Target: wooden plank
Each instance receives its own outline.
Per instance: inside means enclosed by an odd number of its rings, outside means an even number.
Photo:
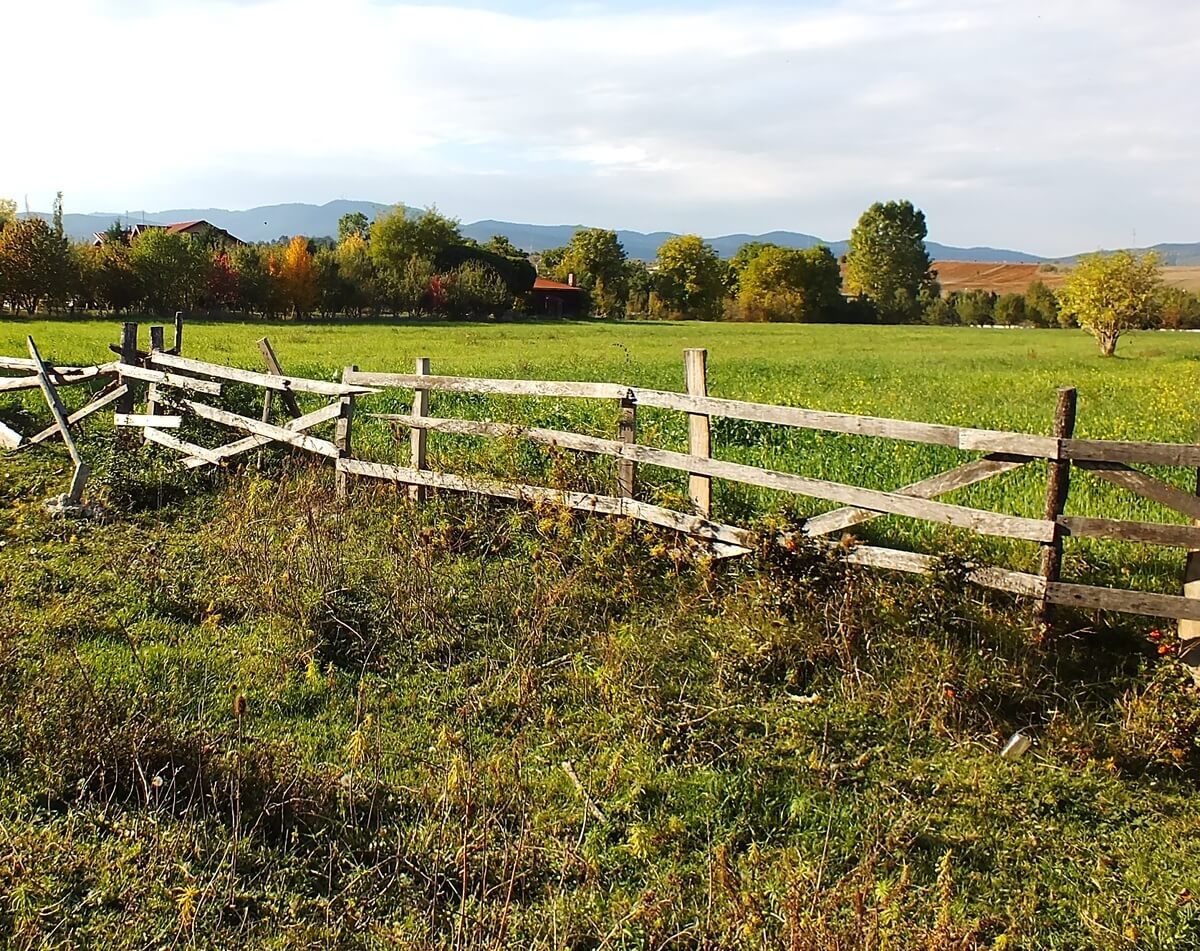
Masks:
[[[153,353],[148,361],[156,366],[180,370],[199,375],[266,388],[282,392],[304,392],[327,396],[338,396],[351,393],[362,394],[374,392],[371,388],[350,386],[340,383],[262,373],[215,364],[165,353]]]
[[[211,464],[222,464],[230,458],[250,450],[267,445],[274,440],[270,437],[253,435],[230,443],[208,451],[208,456],[185,459],[182,464],[186,468],[195,468],[199,466]],[[339,404],[334,403],[294,420],[288,421],[283,428],[296,432],[306,431],[320,424],[337,418],[340,409]]]
[[[116,372],[116,362],[97,366],[77,369],[70,372],[56,372],[48,368],[51,380],[58,387],[71,385],[111,375]],[[39,388],[40,384],[36,374],[32,376],[11,378],[0,378],[0,392],[14,392]]]
[[[1075,466],[1113,483],[1189,516],[1193,519],[1200,520],[1200,497],[1190,494],[1124,464],[1115,462],[1098,462],[1087,460],[1076,460]]]
[[[207,463],[220,465],[221,457],[215,452],[205,447],[181,440],[160,430],[151,428],[145,431],[145,437],[147,441],[179,452],[190,458],[198,458]]]
[[[0,446],[11,449],[16,449],[22,445],[23,438],[22,434],[0,421]]]
[[[850,564],[917,574],[931,574],[940,567],[940,559],[930,555],[872,546],[855,546],[845,553],[845,560]],[[1037,575],[992,567],[967,565],[966,570],[967,580],[980,586],[1028,597],[1040,599],[1045,589],[1044,579]]]
[[[1053,536],[1054,526],[1051,522],[1006,515],[882,491],[866,489],[735,463],[567,432],[476,421],[435,419],[419,420],[410,416],[380,414],[380,418],[442,431],[468,434],[525,438],[574,450],[628,458],[638,462],[832,501],[881,514],[896,514],[971,530],[984,534],[1043,542]]]
[[[619,402],[617,432],[617,441],[627,445],[637,444],[637,403],[629,399],[623,399]],[[636,498],[637,490],[637,463],[620,457],[617,467],[618,496],[631,499]]]
[[[74,470],[68,495],[69,501],[77,505],[82,501],[83,493],[90,470],[84,462],[71,433],[66,411],[49,376],[48,370],[42,359],[31,334],[26,340],[30,355],[36,364],[36,372],[47,404],[56,423],[74,465]]]
[[[1193,525],[1181,525],[1070,516],[1058,518],[1058,522],[1071,536],[1100,538],[1180,548],[1200,548],[1200,527]]]
[[[199,379],[121,363],[118,368],[123,377],[149,382],[177,389],[188,390],[209,395],[220,395],[222,391],[222,385],[208,380]]]
[[[272,441],[279,441],[330,458],[338,458],[338,448],[331,442],[302,434],[285,428],[266,423],[190,400],[183,400],[182,405],[196,416],[234,428],[241,429],[259,436],[266,436]]]
[[[28,358],[0,356],[0,369],[13,370],[36,371],[36,365],[34,361]],[[52,377],[79,373],[92,368],[88,367],[53,365],[47,364],[47,368]],[[105,364],[111,367],[113,364]]]
[[[1200,445],[1176,444],[1103,440],[1070,439],[1063,442],[1063,454],[1066,458],[1078,461],[1098,461],[1183,467],[1200,468]]]
[[[1048,585],[1060,579],[1063,555],[1063,530],[1058,521],[1063,515],[1069,491],[1071,462],[1056,457],[1048,462],[1044,512],[1046,520],[1054,523],[1054,531],[1051,538],[1042,546],[1040,562],[1040,573]],[[1056,440],[1072,438],[1077,414],[1077,390],[1071,386],[1058,389],[1053,431]],[[1043,599],[1038,612],[1038,620],[1044,627],[1053,622],[1054,610],[1050,602]]]
[[[600,382],[544,381],[512,380],[445,376],[356,371],[345,379],[347,383],[373,387],[387,387],[413,389],[419,387],[432,390],[501,395],[516,395],[616,400],[633,398],[633,389],[624,385]]]
[[[685,388],[689,396],[707,397],[706,350],[693,348],[685,350]],[[705,458],[711,457],[711,419],[707,414],[693,413],[688,415],[688,450],[690,455]],[[690,473],[688,482],[690,501],[695,510],[704,517],[711,513],[712,481],[710,477]]]
[[[1200,600],[1177,595],[1169,595],[1057,582],[1047,586],[1046,600],[1059,605],[1067,605],[1081,609],[1098,609],[1156,617],[1193,620],[1200,620]]]
[[[1062,444],[1060,438],[989,430],[962,429],[958,442],[958,448],[965,451],[978,451],[1019,455],[1029,458],[1041,458],[1055,461],[1062,457]]]
[[[694,413],[839,433],[875,436],[925,443],[957,447],[962,431],[960,427],[898,420],[712,397],[701,397],[653,389],[633,388],[633,396],[640,406]]]
[[[584,511],[631,517],[672,530],[749,549],[757,544],[757,535],[747,530],[714,522],[699,516],[682,513],[632,500],[594,494],[571,492],[550,488],[515,484],[352,459],[338,459],[337,466],[342,472],[406,484],[418,484],[432,488],[479,494],[528,502],[545,501]]]
[[[268,370],[273,376],[285,377],[282,367],[268,338],[264,336],[257,343]],[[281,392],[281,398],[286,410],[292,418],[300,418],[302,412],[292,391],[284,388]],[[265,397],[264,421],[269,421],[268,406],[272,391],[269,390]]]
[[[146,409],[146,415],[154,416],[158,414],[159,394],[157,384],[152,383],[148,386]],[[164,351],[164,328],[160,326],[150,326],[151,352]]]
[[[74,425],[79,422],[118,400],[127,393],[128,389],[123,383],[115,382],[103,390],[90,402],[80,409],[67,417],[68,425]],[[39,432],[28,441],[28,445],[34,445],[45,441],[60,433],[56,423]]]
[[[411,466],[416,469],[427,469],[427,441],[428,430],[421,427],[412,427],[410,431],[410,452]],[[415,388],[413,394],[412,415],[417,418],[427,417],[429,413],[430,390],[426,388]],[[416,359],[415,376],[429,376],[431,363],[430,358],[420,357]],[[409,498],[416,503],[422,501],[425,495],[424,486],[412,485],[409,489]]]
[[[182,424],[182,416],[150,414],[126,414],[116,413],[114,419],[114,425],[121,427],[144,428],[148,427],[162,429],[179,429]]]
[[[994,454],[895,490],[897,494],[928,499],[962,488],[982,482],[995,476],[1021,467],[1029,462],[1028,458]],[[879,517],[878,513],[856,508],[842,508],[807,519],[801,529],[804,535],[814,537],[831,534]]]

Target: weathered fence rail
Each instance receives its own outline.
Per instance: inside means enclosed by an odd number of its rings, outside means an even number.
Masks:
[[[1071,583],[1061,580],[1063,541],[1077,536],[1188,549],[1190,578],[1200,557],[1200,525],[1065,515],[1073,471],[1098,477],[1200,522],[1200,495],[1186,492],[1133,466],[1174,466],[1200,470],[1200,446],[1074,438],[1075,390],[1060,390],[1053,435],[1046,436],[834,412],[708,396],[705,351],[685,351],[685,393],[615,383],[500,379],[431,374],[429,358],[418,359],[413,374],[345,369],[339,382],[288,375],[267,340],[259,341],[266,372],[231,367],[181,356],[182,325],[177,321],[175,347],[164,348],[162,328],[151,328],[150,350],[138,350],[136,324],[126,324],[117,362],[87,367],[46,366],[30,340],[30,358],[0,358],[0,368],[25,375],[0,378],[0,393],[41,388],[55,424],[27,440],[7,427],[0,428],[0,444],[13,448],[61,434],[79,469],[85,470],[69,428],[99,409],[119,401],[113,420],[118,427],[142,431],[145,440],[179,453],[183,467],[220,466],[252,450],[277,442],[333,461],[342,494],[353,477],[405,484],[414,500],[430,490],[445,490],[527,502],[549,501],[582,511],[628,517],[709,541],[725,555],[745,553],[761,541],[754,531],[712,519],[712,480],[723,480],[834,503],[841,507],[808,518],[792,535],[776,539],[786,545],[797,535],[819,540],[887,514],[1041,546],[1040,570],[1036,573],[979,565],[966,565],[965,576],[971,583],[1038,601],[1041,619],[1049,621],[1055,604],[1200,621],[1200,598]],[[890,490],[862,487],[716,458],[712,447],[712,417],[948,447],[984,455],[931,477]],[[521,440],[615,460],[614,494],[576,492],[430,469],[427,442],[431,433]],[[431,415],[431,395],[439,392],[608,401],[617,405],[615,438],[510,423]],[[939,501],[939,497],[1040,461],[1047,469],[1045,517],[1033,518]],[[409,465],[355,457],[353,436],[358,399],[394,388],[412,392],[411,412],[368,414],[392,426],[398,439],[408,429]],[[942,563],[937,556],[877,546],[828,542],[853,565],[920,574],[937,571]],[[642,464],[686,473],[692,511],[676,511],[638,498],[638,469]],[[684,414],[688,420],[687,452],[639,443],[637,417],[641,407]],[[229,383],[263,390],[263,411],[257,419],[200,400],[221,394]],[[81,410],[66,416],[55,387],[116,377]],[[238,437],[218,446],[203,446],[181,435],[189,418],[230,430]],[[296,396],[330,400],[315,411],[303,412]],[[144,412],[138,412],[133,386],[146,384]],[[314,432],[326,423],[334,426],[328,438]],[[286,419],[272,420],[280,406]]]

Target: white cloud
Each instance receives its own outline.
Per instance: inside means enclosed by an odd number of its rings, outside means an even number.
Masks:
[[[436,203],[454,214],[708,232],[791,228],[840,238],[870,200],[904,195],[924,206],[938,240],[1013,244],[1054,253],[1125,240],[1132,227],[1150,240],[1199,239],[1200,175],[1193,167],[1200,131],[1177,102],[1200,78],[1200,5],[1184,0],[869,0],[832,3],[608,11],[594,6],[525,15],[461,7],[318,0],[59,0],[55,4],[5,3],[0,8],[8,77],[26,77],[18,95],[10,78],[3,110],[7,144],[0,152],[0,189],[43,207],[60,186],[73,210],[325,200],[339,195]]]

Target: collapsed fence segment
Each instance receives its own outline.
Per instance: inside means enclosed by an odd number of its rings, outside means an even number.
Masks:
[[[52,388],[116,376],[85,408],[69,415],[55,413],[55,424],[27,441],[9,428],[0,429],[0,443],[12,447],[62,434],[75,458],[69,427],[99,409],[116,403],[114,421],[122,430],[141,430],[144,440],[179,454],[182,467],[223,466],[248,452],[279,443],[332,461],[342,496],[353,477],[404,484],[415,501],[434,489],[531,502],[551,501],[577,510],[627,517],[703,539],[724,556],[745,554],[762,541],[751,530],[712,519],[712,483],[719,480],[835,503],[841,507],[807,518],[794,533],[777,535],[778,544],[814,543],[887,515],[1038,545],[1042,553],[1039,573],[966,565],[966,581],[1038,601],[1040,617],[1048,621],[1054,604],[1200,621],[1200,598],[1072,584],[1060,579],[1065,540],[1081,536],[1200,551],[1200,526],[1065,515],[1072,473],[1098,477],[1200,522],[1200,498],[1134,467],[1140,465],[1200,467],[1200,445],[1079,439],[1073,437],[1074,390],[1061,390],[1054,432],[1050,436],[892,419],[708,396],[706,351],[685,351],[685,390],[681,393],[608,382],[523,380],[434,375],[429,358],[418,359],[413,374],[345,369],[339,382],[289,375],[265,337],[259,344],[265,371],[248,370],[182,356],[182,326],[176,325],[176,347],[164,349],[162,328],[152,328],[149,350],[138,349],[136,324],[126,324],[117,362],[89,367],[52,367],[32,358],[0,358],[0,368],[33,372],[31,376],[0,377],[0,392],[41,387],[53,412]],[[717,458],[712,443],[712,417],[942,446],[984,454],[945,472],[889,490],[852,485]],[[430,470],[428,446],[431,433],[520,440],[614,459],[614,493],[584,493]],[[431,396],[439,392],[594,400],[616,403],[615,439],[510,423],[436,416],[431,411]],[[1044,517],[1033,518],[938,501],[940,497],[1040,461],[1048,467]],[[412,391],[411,412],[366,414],[391,425],[409,444],[409,466],[354,457],[357,400],[387,388]],[[936,556],[874,546],[824,543],[838,549],[850,564],[926,575],[941,568]],[[638,468],[645,464],[686,474],[691,512],[674,510],[638,499]],[[686,453],[638,442],[638,410],[642,407],[685,414],[689,428]],[[228,384],[263,390],[261,419],[202,401],[220,396]],[[237,438],[212,447],[187,436],[189,420],[236,433]],[[330,401],[305,413],[296,398],[302,396]],[[331,439],[313,432],[326,423],[335,424]]]

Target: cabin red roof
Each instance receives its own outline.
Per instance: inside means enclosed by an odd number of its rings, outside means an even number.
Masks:
[[[572,292],[581,292],[582,288],[562,282],[541,278],[534,279],[533,290],[538,291]]]

